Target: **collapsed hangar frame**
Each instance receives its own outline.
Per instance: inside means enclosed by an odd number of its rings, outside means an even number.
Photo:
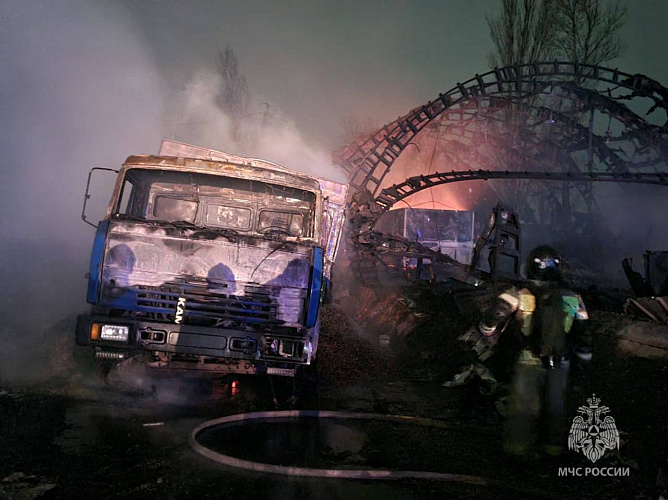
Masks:
[[[668,185],[668,89],[649,77],[604,67],[570,62],[554,61],[497,68],[471,78],[358,141],[349,144],[334,152],[334,160],[347,174],[351,188],[349,202],[362,193],[366,203],[360,218],[360,205],[351,202],[352,237],[358,252],[373,253],[373,248],[396,246],[397,236],[373,231],[373,227],[380,216],[394,205],[420,191],[448,183],[475,180],[508,179],[530,179],[577,182],[583,199],[592,200],[591,181]],[[442,149],[455,170],[410,176],[404,181],[383,188],[383,183],[401,155],[420,135],[435,134],[434,151],[443,133]],[[421,254],[442,259],[414,242],[405,241],[400,245],[408,255]],[[601,117],[609,121],[605,133],[596,132],[593,122]],[[653,123],[645,117],[662,112],[666,115],[662,124]],[[496,155],[502,157],[507,168],[499,171]],[[650,104],[644,117],[639,110],[644,102]],[[547,158],[559,169],[544,168]],[[543,165],[538,170],[528,170],[526,165]],[[586,162],[582,161],[582,152],[587,152]],[[589,124],[583,122],[588,114]]]

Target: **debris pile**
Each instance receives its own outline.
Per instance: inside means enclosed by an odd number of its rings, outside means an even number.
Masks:
[[[426,319],[426,315],[418,311],[415,302],[398,291],[380,297],[375,291],[367,287],[360,287],[359,294],[352,304],[352,298],[342,306],[365,331],[389,337],[404,337],[409,334]]]
[[[320,335],[318,353],[318,372],[323,382],[338,385],[354,384],[364,380],[382,377],[387,374],[390,363],[386,355],[358,334],[355,329],[341,309],[333,305],[327,305],[322,307],[322,327]]]
[[[624,307],[625,313],[639,319],[648,319],[656,323],[668,324],[668,296],[666,297],[655,297],[629,298]]]
[[[476,316],[461,315],[455,303],[453,294],[433,292],[425,290],[418,300],[421,309],[432,311],[431,315],[412,332],[395,345],[398,369],[403,376],[409,379],[430,382],[448,380],[461,370],[462,366],[469,365],[473,360],[473,356],[468,356],[461,343],[457,339],[473,324],[478,320]]]
[[[15,499],[23,499],[27,500],[43,498],[46,492],[55,488],[56,484],[52,479],[48,479],[32,475],[27,475],[22,472],[15,472],[3,478],[0,483],[0,498]]]
[[[599,311],[591,315],[591,320],[596,326],[595,337],[601,342],[609,343],[614,346],[617,355],[626,358],[632,357],[668,361],[668,326],[664,325],[651,323],[647,321],[636,321],[627,316]]]

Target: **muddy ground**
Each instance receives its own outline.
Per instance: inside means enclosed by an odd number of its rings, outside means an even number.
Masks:
[[[423,291],[418,303],[431,315],[407,338],[392,338],[389,347],[379,347],[372,336],[347,319],[337,304],[326,307],[317,369],[298,380],[294,398],[288,399],[289,388],[260,379],[212,380],[193,376],[181,377],[151,373],[133,365],[114,373],[107,384],[99,382],[88,352],[69,347],[67,320],[53,333],[66,339],[43,360],[52,364],[51,377],[28,384],[15,380],[0,380],[0,498],[145,498],[149,499],[194,498],[401,498],[659,498],[668,484],[668,366],[662,361],[619,355],[613,334],[626,319],[609,312],[593,312],[589,326],[595,334],[596,356],[589,372],[578,375],[569,405],[569,420],[594,391],[610,409],[623,438],[620,452],[610,452],[595,465],[603,467],[630,467],[630,477],[558,477],[559,467],[591,467],[586,458],[566,449],[559,458],[537,453],[521,460],[504,454],[502,446],[502,386],[476,380],[464,386],[451,388],[441,386],[470,361],[467,351],[455,340],[475,319],[461,316],[450,295]],[[333,410],[408,415],[435,419],[447,424],[440,428],[393,424],[341,423],[324,431],[307,431],[318,446],[308,446],[313,466],[431,471],[476,476],[497,481],[493,486],[474,486],[462,483],[419,480],[382,481],[297,478],[247,472],[221,466],[193,452],[187,441],[192,428],[206,420],[242,412],[272,410],[279,408]],[[277,442],[287,450],[304,444],[288,432],[276,431],[282,441],[264,430],[251,431],[233,430],[234,451],[250,459],[266,454],[268,459],[295,466],[295,449],[283,457],[275,451]]]

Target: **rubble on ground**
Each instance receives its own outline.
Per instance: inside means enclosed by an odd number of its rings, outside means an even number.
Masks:
[[[367,340],[357,333],[354,326],[338,306],[331,304],[322,307],[322,327],[320,335],[317,363],[319,376],[324,382],[339,385],[344,385],[384,376],[388,372],[389,362],[387,355],[383,354],[379,348],[374,346]]]
[[[641,298],[629,298],[624,306],[625,313],[635,318],[653,321],[654,323],[668,324],[668,297],[643,297]]]
[[[414,300],[406,296],[399,290],[384,294],[380,294],[368,287],[359,287],[355,296],[350,295],[341,300],[341,307],[357,323],[366,331],[391,338],[396,337],[404,337],[410,334],[413,330],[427,319],[427,315],[419,311]]]

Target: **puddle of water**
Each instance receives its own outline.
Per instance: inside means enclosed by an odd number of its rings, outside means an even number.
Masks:
[[[319,468],[343,468],[347,467],[384,469],[448,471],[448,465],[454,463],[463,464],[467,470],[470,464],[480,463],[479,450],[493,451],[494,446],[500,446],[500,441],[471,430],[449,429],[377,420],[350,420],[305,417],[241,422],[207,429],[198,436],[198,441],[203,445],[219,453],[250,461],[289,466]],[[475,472],[475,467],[470,467],[469,473]]]
[[[364,430],[340,421],[310,418],[294,419],[287,418],[268,421],[242,422],[204,431],[197,439],[200,443],[218,452],[244,459],[258,462],[306,467],[328,467],[335,464],[346,463],[365,464],[365,459],[360,455],[367,442],[367,435]]]

